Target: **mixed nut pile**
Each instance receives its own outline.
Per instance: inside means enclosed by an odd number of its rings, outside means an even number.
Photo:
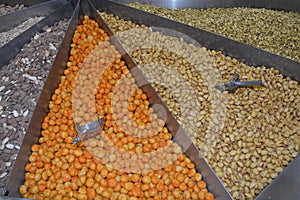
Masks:
[[[235,199],[252,199],[266,187],[298,153],[300,149],[299,131],[300,127],[300,88],[297,82],[282,76],[278,70],[262,66],[258,67],[251,67],[233,58],[226,56],[220,52],[212,51],[186,44],[183,40],[161,34],[143,26],[139,27],[131,22],[121,20],[117,17],[104,13],[100,13],[105,20],[120,40],[126,50],[132,57],[172,112],[176,119],[180,122],[232,195]],[[257,79],[267,81],[267,87],[241,88],[233,93],[221,93],[213,88],[215,84],[229,81],[233,72],[241,75],[241,80],[252,80]]]
[[[279,11],[263,9],[247,8],[212,8],[200,10],[188,8],[184,9],[173,9],[161,8],[146,4],[133,3],[135,4],[130,4],[130,6],[150,12],[175,20],[182,22],[186,24],[228,37],[232,39],[252,45],[297,61],[300,62],[300,47],[299,43],[300,39],[300,13]]]
[[[0,158],[1,162],[0,169],[0,189],[4,188],[13,165],[23,140],[28,125],[45,82],[49,71],[51,67],[65,33],[69,20],[66,19],[56,23],[52,27],[45,26],[42,33],[36,33],[29,43],[25,45],[15,59],[11,60],[9,64],[1,68],[0,73],[0,128],[0,149],[1,153]]]

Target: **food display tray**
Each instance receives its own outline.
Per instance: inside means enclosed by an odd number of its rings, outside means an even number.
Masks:
[[[78,2],[72,16],[70,24],[47,79],[29,126],[19,153],[9,178],[6,189],[8,197],[21,197],[18,188],[24,182],[25,166],[28,162],[28,158],[31,152],[30,149],[33,144],[37,143],[40,136],[42,120],[49,113],[48,104],[55,89],[57,88],[68,60],[71,40],[79,19],[84,15],[89,15],[92,19],[96,20],[103,29],[112,37],[113,34],[97,12],[96,9],[114,14],[120,17],[138,24],[143,24],[153,27],[160,27],[172,29],[183,33],[194,39],[200,44],[210,49],[219,50],[228,55],[246,63],[251,66],[260,66],[273,67],[279,70],[282,74],[300,82],[300,63],[236,41],[202,30],[177,22],[142,11],[126,6],[116,2],[101,0],[103,1],[93,0],[91,1],[83,0]],[[146,84],[142,88],[147,95],[151,104],[161,104],[167,111],[166,126],[173,135],[173,140],[183,147],[184,152],[195,164],[198,171],[203,175],[203,179],[207,182],[208,190],[212,192],[218,200],[232,199],[231,195],[227,191],[206,161],[201,155],[197,147],[191,141],[184,130],[181,128],[164,103],[150,85]],[[299,154],[290,165],[283,170],[279,175],[256,199],[264,199],[273,195],[272,185],[280,185],[285,184],[295,178],[295,185],[299,184],[300,174],[294,169],[299,169]],[[280,194],[290,199],[299,194],[297,187],[290,187]],[[64,17],[71,16],[70,11],[71,3],[70,1],[65,9],[69,12],[62,10],[56,14],[56,17]],[[128,54],[124,54],[123,58],[130,69],[135,68],[136,64],[132,60]],[[132,75],[137,79],[146,79],[139,70],[135,70],[137,73]],[[113,40],[115,45],[121,52],[125,52],[120,44],[117,40]]]
[[[20,186],[24,181],[25,168],[30,152],[31,145],[37,143],[40,136],[41,124],[48,111],[47,107],[52,94],[57,87],[66,65],[72,37],[79,20],[82,16],[87,15],[98,22],[101,28],[103,28],[112,38],[113,34],[100,16],[97,11],[89,1],[84,0],[79,2],[73,14],[69,27],[49,75],[33,116],[19,153],[10,176],[6,190],[8,195],[14,197],[19,197],[20,195],[17,186]],[[208,185],[208,189],[220,200],[233,199],[213,171],[207,163],[205,159],[201,156],[196,146],[191,141],[184,130],[179,125],[166,106],[151,86],[150,84],[145,84],[141,88],[148,96],[150,104],[158,104],[163,106],[167,112],[166,125],[173,136],[173,140],[177,142],[182,148],[184,152],[195,164],[197,169],[202,175]],[[147,81],[140,71],[137,69],[135,64],[128,54],[124,54],[123,57],[129,69],[136,68],[133,75],[135,79],[143,82]],[[125,51],[117,40],[113,40],[113,43],[121,53]]]

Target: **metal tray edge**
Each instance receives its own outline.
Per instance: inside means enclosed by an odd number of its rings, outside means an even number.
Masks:
[[[271,0],[273,1],[265,0],[242,0],[244,1],[236,0],[229,0],[225,1],[221,0],[200,0],[202,1],[194,0],[187,1],[183,0],[170,0],[166,1],[156,0],[111,0],[113,1],[124,4],[139,2],[145,4],[150,4],[156,6],[175,9],[182,8],[193,8],[197,9],[218,8],[225,8],[240,7],[263,8],[277,10],[289,11],[298,12],[300,11],[300,2],[296,0],[288,0],[284,1],[280,0]]]
[[[50,26],[54,24],[56,22],[66,17],[70,16],[73,9],[70,2],[68,2],[62,5],[53,12],[37,23],[25,31],[5,45],[1,48],[0,49],[0,53],[1,57],[0,62],[0,68],[1,70],[3,66],[8,64],[10,60],[14,58],[19,52],[24,45],[29,42],[36,32],[41,32],[42,28],[47,25]]]
[[[13,28],[17,26],[30,18],[37,16],[43,16],[48,15],[53,12],[62,5],[66,3],[68,1],[66,0],[53,0],[51,1],[32,6],[18,11],[1,16],[0,17],[0,32],[3,32],[8,31]]]

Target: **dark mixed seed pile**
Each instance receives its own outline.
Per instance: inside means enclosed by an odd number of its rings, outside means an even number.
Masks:
[[[22,5],[18,4],[14,6],[11,6],[3,4],[0,4],[0,16],[8,14],[12,12],[13,12],[24,9],[25,8],[26,8],[25,6],[21,4]]]
[[[0,188],[2,189],[5,185],[8,179],[8,176],[21,145],[36,104],[45,82],[48,74],[58,50],[66,31],[69,20],[65,19],[57,23],[50,27],[44,27],[42,33],[36,33],[29,44],[25,45],[21,52],[17,55],[15,59],[11,60],[9,64],[3,67],[0,72],[0,139],[0,158],[1,162],[0,167]]]

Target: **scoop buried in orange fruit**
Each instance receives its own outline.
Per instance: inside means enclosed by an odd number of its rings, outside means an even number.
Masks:
[[[75,128],[77,132],[78,135],[73,139],[73,144],[75,144],[86,139],[94,137],[99,134],[103,127],[103,120],[104,119],[100,118],[96,120],[85,124],[79,125],[81,124],[75,124]]]

